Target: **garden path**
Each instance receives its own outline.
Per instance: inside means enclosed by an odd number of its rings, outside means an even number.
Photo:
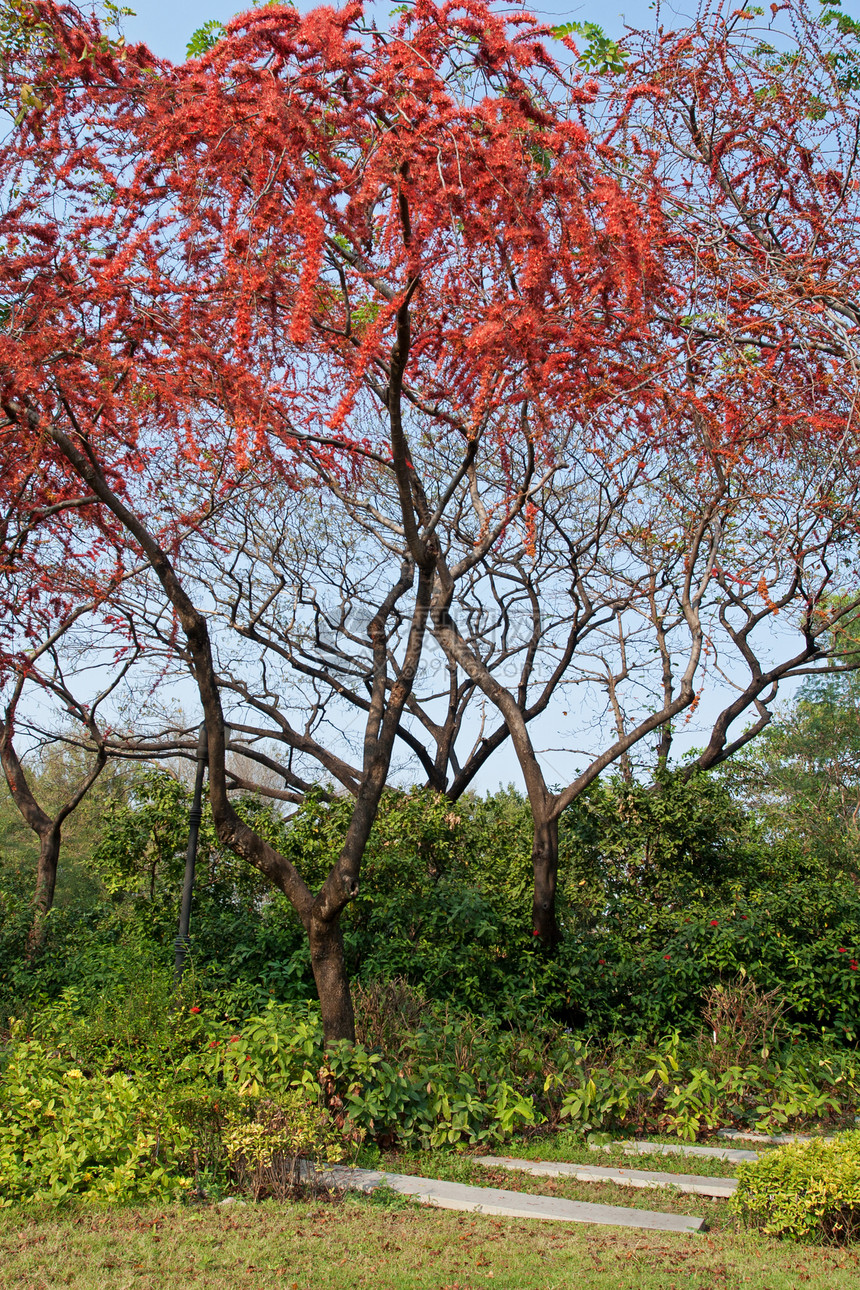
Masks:
[[[528,1218],[682,1232],[703,1230],[706,1221],[700,1217],[570,1200],[496,1188],[485,1188],[461,1183],[347,1166],[327,1166],[314,1170],[317,1181],[329,1186],[370,1192],[382,1186],[426,1204],[443,1208],[517,1218]],[[567,1177],[598,1184],[607,1182],[636,1187],[673,1187],[683,1192],[727,1199],[737,1187],[737,1179],[614,1167],[610,1168],[557,1161],[535,1161],[511,1157],[475,1156],[476,1164],[525,1172],[534,1176]],[[635,1140],[610,1144],[588,1144],[595,1150],[621,1149],[625,1154],[656,1154],[708,1158],[735,1163],[760,1159],[760,1151],[730,1147]],[[787,1142],[804,1140],[805,1135],[766,1135],[727,1130],[718,1135],[728,1140],[749,1140],[775,1147]]]
[[[318,1171],[317,1180],[325,1185],[369,1192],[384,1185],[399,1193],[437,1207],[514,1218],[534,1218],[572,1223],[583,1223],[680,1232],[700,1231],[704,1225],[704,1219],[691,1216],[573,1201],[495,1188],[482,1188],[458,1183],[345,1166],[333,1166]]]

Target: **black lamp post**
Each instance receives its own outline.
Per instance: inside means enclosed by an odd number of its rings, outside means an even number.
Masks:
[[[196,858],[202,812],[202,801],[203,783],[208,760],[207,728],[203,722],[199,729],[197,752],[197,767],[192,805],[189,812],[189,833],[179,919],[178,935],[175,940],[175,984],[180,984],[183,975],[188,942]]]

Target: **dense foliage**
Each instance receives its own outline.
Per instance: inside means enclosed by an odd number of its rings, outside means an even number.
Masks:
[[[860,1227],[860,1132],[854,1130],[829,1141],[820,1139],[783,1146],[756,1163],[742,1165],[739,1170],[738,1188],[730,1203],[748,1225],[762,1228],[767,1233],[799,1241],[824,1240],[841,1244],[856,1238]]]
[[[349,971],[363,983],[402,978],[433,999],[514,1025],[551,1018],[590,1036],[617,1033],[650,1037],[699,1031],[706,992],[719,983],[747,979],[764,992],[779,992],[784,1033],[853,1043],[860,1019],[860,896],[842,850],[812,846],[800,818],[779,837],[755,823],[720,779],[699,774],[687,781],[666,776],[653,786],[602,780],[566,812],[561,833],[563,942],[551,958],[534,945],[528,915],[531,821],[527,803],[512,789],[451,804],[426,790],[385,794],[368,850],[365,883],[343,919]],[[52,998],[65,988],[108,989],[119,958],[139,953],[166,964],[173,937],[187,828],[188,790],[167,772],[140,771],[107,800],[95,832],[88,880],[74,896],[75,864],[70,862],[70,894],[49,917],[49,946],[35,961],[25,957],[27,921],[21,873],[24,853],[7,810],[7,835],[17,839],[2,872],[2,896],[9,915],[4,925],[0,979],[5,1012],[22,1016],[37,998]],[[192,952],[197,974],[211,986],[242,991],[249,1007],[312,998],[313,986],[301,925],[285,899],[221,846],[207,811],[203,821],[192,927]],[[253,798],[239,799],[236,810],[320,883],[337,853],[349,820],[349,803],[317,794],[288,821]]]
[[[524,1131],[672,1133],[691,1139],[724,1123],[745,1123],[764,1130],[815,1118],[844,1123],[860,1106],[860,1068],[853,1053],[781,1043],[771,1050],[758,1034],[756,1051],[737,1062],[742,1047],[683,1042],[675,1035],[655,1045],[620,1040],[591,1043],[549,1023],[520,1029],[441,1006],[402,982],[356,990],[360,1043],[325,1044],[316,1004],[270,1004],[250,1014],[241,992],[211,991],[188,979],[177,997],[166,970],[125,962],[115,966],[112,990],[97,1000],[69,987],[54,1004],[43,1004],[28,1029],[18,1022],[5,1046],[0,1112],[0,1174],[5,1200],[60,1200],[75,1196],[91,1202],[126,1202],[194,1194],[216,1197],[237,1184],[264,1195],[290,1183],[296,1157],[336,1159],[379,1144],[418,1148],[501,1143]]]

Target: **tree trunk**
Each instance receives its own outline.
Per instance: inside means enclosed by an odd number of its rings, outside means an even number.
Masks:
[[[321,1010],[324,1038],[326,1043],[344,1039],[355,1042],[354,1015],[344,955],[343,938],[339,913],[328,921],[312,915],[308,931],[312,966]]]
[[[559,935],[555,912],[555,904],[558,864],[558,818],[543,818],[535,811],[532,858],[534,877],[533,910],[533,933],[545,948],[552,949],[558,941]]]
[[[53,905],[61,841],[60,827],[55,827],[40,835],[40,849],[38,861],[35,892],[33,901],[34,919],[28,939],[28,956],[35,954],[41,947],[44,941],[45,929],[45,920]]]

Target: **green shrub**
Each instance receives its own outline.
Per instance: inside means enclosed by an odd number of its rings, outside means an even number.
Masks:
[[[860,1095],[860,1070],[854,1057],[838,1050],[825,1059],[821,1049],[796,1049],[764,1059],[758,1064],[720,1068],[703,1063],[697,1046],[682,1043],[677,1034],[659,1045],[601,1045],[592,1050],[580,1040],[574,1040],[567,1058],[547,1078],[547,1094],[557,1091],[560,1118],[567,1118],[583,1132],[632,1128],[645,1132],[667,1132],[692,1141],[701,1134],[738,1121],[762,1132],[771,1132],[799,1121],[843,1117],[856,1109]]]
[[[363,1139],[414,1148],[503,1142],[525,1129],[568,1123],[579,1132],[668,1132],[690,1139],[724,1124],[739,1122],[764,1130],[856,1113],[860,1096],[860,1062],[849,1050],[790,1044],[754,1049],[755,1061],[728,1063],[725,1042],[711,1052],[675,1034],[658,1044],[633,1043],[621,1036],[593,1045],[550,1023],[520,1030],[433,1003],[402,982],[356,989],[359,1029],[366,1043],[325,1045],[316,1005],[271,1003],[261,1012],[243,1016],[235,995],[197,993],[194,1004],[164,995],[145,979],[140,983],[149,1021],[141,1028],[119,1024],[133,1013],[131,995],[119,1002],[113,1041],[103,1007],[68,995],[39,1018],[41,1039],[24,1040],[21,1026],[6,1046],[0,1084],[0,1191],[5,1201],[59,1200],[73,1196],[96,1202],[162,1200],[196,1191],[217,1196],[236,1180],[256,1195],[286,1195],[296,1182],[295,1160],[313,1155],[331,1160]]]
[[[547,1017],[586,1036],[620,1034],[649,1043],[674,1030],[691,1037],[701,1029],[703,1004],[712,988],[745,979],[783,1003],[782,1030],[796,1036],[850,1046],[860,1032],[860,891],[853,880],[788,837],[769,839],[717,777],[698,775],[687,782],[668,775],[652,786],[609,779],[594,783],[560,819],[559,921],[564,935],[554,957],[536,951],[531,933],[531,824],[528,803],[512,788],[480,799],[467,794],[454,805],[426,789],[385,793],[364,859],[359,897],[344,912],[342,927],[350,975],[367,986],[398,978],[439,1004],[515,1027],[542,1026]],[[0,864],[0,1016],[37,1016],[66,989],[75,989],[86,1011],[96,994],[105,998],[105,1031],[130,978],[162,976],[158,989],[168,988],[187,820],[187,791],[164,774],[145,774],[103,815],[94,861],[109,892],[89,908],[53,910],[44,954],[29,962],[24,953],[29,916],[28,887]],[[220,847],[207,809],[204,813],[192,925],[191,962],[206,991],[227,990],[242,1001],[241,1014],[260,1013],[270,999],[300,1003],[315,996],[306,935],[284,896]],[[316,888],[341,849],[351,807],[348,799],[315,793],[288,819],[247,797],[236,807],[298,864]],[[118,1022],[131,1033],[135,1012]]]
[[[156,1076],[167,1074],[202,1035],[190,1009],[194,1004],[197,984],[193,971],[187,973],[178,994],[174,986],[172,968],[159,960],[150,944],[101,947],[98,964],[93,964],[77,985],[64,988],[57,998],[37,1002],[28,1024],[31,1036],[69,1058],[74,1064],[108,1070],[147,1071]]]
[[[769,1152],[755,1163],[743,1164],[738,1169],[738,1187],[731,1201],[732,1208],[746,1224],[770,1234],[798,1241],[822,1240],[842,1244],[855,1240],[860,1233],[860,1131],[852,1131],[829,1140],[815,1139],[785,1146]]]
[[[186,1193],[192,1182],[177,1168],[190,1143],[190,1131],[159,1104],[159,1097],[123,1073],[89,1074],[52,1054],[36,1041],[23,1042],[13,1037],[6,1048],[0,1090],[0,1206],[20,1202],[61,1201],[74,1197],[94,1203],[138,1203],[174,1200]]]
[[[704,1044],[686,1041],[676,1033],[657,1044],[632,1044],[622,1036],[592,1044],[549,1024],[522,1031],[425,1001],[418,1020],[419,994],[400,983],[355,990],[360,1031],[366,1043],[324,1045],[316,1007],[271,1003],[262,1013],[239,1022],[209,1019],[206,1009],[200,1016],[207,1041],[184,1058],[177,1075],[210,1087],[277,1099],[298,1088],[313,1102],[320,1098],[346,1130],[359,1129],[371,1137],[416,1148],[457,1143],[501,1142],[525,1128],[567,1120],[581,1132],[631,1129],[672,1133],[691,1140],[718,1127],[739,1122],[767,1132],[813,1119],[843,1119],[857,1110],[860,1099],[860,1063],[851,1051],[790,1044],[756,1054],[756,1061],[727,1064],[724,1044],[711,1055]],[[370,1047],[377,1036],[389,1042]]]
[[[347,1135],[369,1135],[413,1146],[434,1146],[459,1142],[502,1141],[518,1128],[540,1121],[533,1097],[542,1084],[542,1060],[530,1048],[528,1060],[517,1062],[511,1038],[462,1014],[450,1018],[429,1010],[424,1019],[427,1028],[402,1035],[400,1049],[390,1056],[342,1041],[325,1049],[317,1008],[305,1005],[282,1005],[271,1002],[262,1014],[246,1018],[242,1024],[205,1020],[207,1043],[184,1059],[179,1074],[199,1083],[277,1102],[299,1089],[312,1103],[320,1098]]]

